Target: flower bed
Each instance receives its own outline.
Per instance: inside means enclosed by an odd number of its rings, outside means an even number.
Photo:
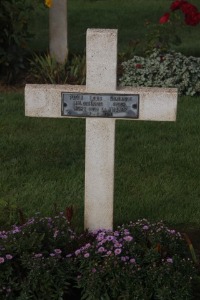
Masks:
[[[113,231],[100,230],[78,234],[72,230],[63,213],[53,218],[42,218],[38,216],[31,219],[26,223],[20,226],[14,226],[10,231],[0,231],[0,299],[114,299],[167,299],[191,299],[192,292],[191,283],[197,272],[191,257],[187,243],[181,234],[168,228],[161,222],[153,224],[144,219],[127,225],[120,226]]]
[[[126,86],[143,86],[152,87],[150,86],[159,87],[174,87],[178,88],[179,94],[188,95],[192,96],[200,94],[200,58],[192,57],[193,56],[187,57],[174,51],[167,53],[162,53],[159,49],[155,49],[148,57],[142,57],[136,56],[132,59],[126,62],[122,63],[124,70],[123,76],[120,80],[121,85]]]

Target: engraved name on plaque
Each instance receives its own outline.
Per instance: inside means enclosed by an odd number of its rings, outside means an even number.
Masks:
[[[61,112],[62,116],[87,117],[96,117],[127,118],[139,118],[139,95],[123,94],[106,94],[84,93],[74,93],[62,92],[61,95]]]

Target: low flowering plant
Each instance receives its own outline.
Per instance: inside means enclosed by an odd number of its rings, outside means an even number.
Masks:
[[[6,231],[4,230],[0,231],[0,299],[28,299],[32,299],[33,295],[37,295],[36,299],[62,299],[61,296],[67,293],[71,278],[71,266],[68,261],[66,255],[77,248],[79,244],[79,239],[76,234],[71,228],[64,214],[60,213],[59,215],[52,217],[41,217],[39,213],[22,225],[13,225],[11,229]],[[55,295],[51,298],[45,298],[50,294]],[[68,271],[66,274],[66,268]]]
[[[131,86],[138,87],[136,86],[155,87],[172,87],[178,88],[179,94],[182,95],[198,96],[200,93],[200,58],[192,57],[193,56],[188,57],[180,53],[173,51],[169,51],[168,53],[164,53],[159,49],[154,49],[151,54],[146,57],[134,56],[133,59],[127,61],[121,64],[124,71],[122,76],[120,80],[121,85],[126,86]],[[140,68],[137,68],[139,64]]]
[[[30,219],[21,226],[14,225],[10,230],[0,230],[0,299],[16,300],[21,299],[63,300],[68,299],[105,299],[112,300],[121,299],[128,300],[136,299],[159,300],[180,300],[191,299],[192,295],[191,286],[192,280],[196,275],[196,269],[183,236],[179,233],[166,227],[162,222],[153,224],[144,219],[117,227],[114,231],[101,229],[90,232],[86,231],[76,234],[64,214],[61,213],[54,217],[42,217],[38,215]]]
[[[123,299],[188,299],[191,291],[191,279],[195,272],[192,261],[187,257],[188,251],[185,242],[180,233],[169,229],[162,223],[151,224],[145,219],[125,226],[119,226],[116,231],[102,230],[98,230],[91,233],[95,239],[92,244],[88,243],[84,245],[73,253],[79,272],[77,277],[78,285],[82,290],[83,299]]]

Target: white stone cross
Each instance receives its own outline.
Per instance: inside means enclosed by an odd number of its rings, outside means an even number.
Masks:
[[[177,89],[171,88],[167,89],[163,88],[137,88],[129,87],[117,88],[116,84],[117,64],[117,30],[112,29],[87,29],[86,54],[86,86],[64,85],[42,85],[28,84],[25,88],[25,115],[32,117],[40,117],[63,118],[69,117],[61,115],[61,93],[65,92],[70,93],[94,93],[100,95],[108,93],[116,94],[116,96],[134,94],[139,95],[139,115],[137,119],[125,118],[129,120],[173,121],[176,119],[177,101]],[[113,223],[114,173],[115,128],[115,118],[107,117],[86,117],[86,124],[85,177],[85,199],[84,226],[90,230],[101,228],[112,229]]]

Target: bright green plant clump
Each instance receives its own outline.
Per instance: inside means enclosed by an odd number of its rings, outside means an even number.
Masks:
[[[68,74],[70,82],[77,84],[85,84],[86,80],[86,56],[84,55],[74,55],[68,64]]]
[[[191,285],[192,279],[196,275],[196,270],[192,261],[189,257],[188,247],[181,234],[173,230],[168,229],[162,222],[153,224],[144,219],[126,226],[120,226],[115,231],[105,230],[98,230],[90,233],[76,234],[70,227],[63,213],[53,218],[42,218],[38,216],[19,226],[13,226],[12,230],[0,232],[0,298],[13,300],[20,299],[50,299],[55,300],[60,299],[90,299],[98,300],[102,299],[115,300],[119,299],[130,300],[134,299],[159,300],[172,300],[191,299],[192,295]]]
[[[37,55],[35,54],[33,59],[30,60],[30,65],[31,69],[30,70],[30,75],[35,79],[33,80],[39,83],[45,83],[56,84],[60,83],[65,84],[67,80],[68,77],[66,73],[66,66],[65,64],[61,64],[56,61],[55,58],[50,56],[50,54],[41,55]]]
[[[146,57],[147,58],[136,56],[132,59],[121,64],[123,65],[124,71],[122,78],[120,79],[121,85],[135,86],[156,87],[175,87],[179,89],[179,94],[195,96],[200,94],[200,58],[196,58],[191,56],[187,57],[179,53],[172,51],[163,55],[159,50],[155,49],[150,56]]]
[[[85,55],[81,56],[82,55],[75,55],[71,58],[67,60],[64,64],[61,64],[56,61],[54,57],[50,56],[50,54],[38,55],[35,54],[33,58],[29,61],[30,63],[30,80],[38,83],[61,84],[69,83],[76,84],[84,84],[86,75],[86,66]]]

